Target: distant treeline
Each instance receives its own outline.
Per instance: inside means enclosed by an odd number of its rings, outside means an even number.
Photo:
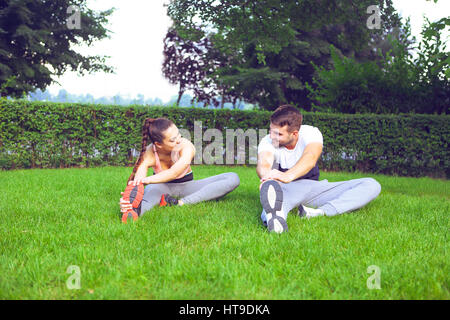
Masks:
[[[35,92],[28,94],[28,100],[31,101],[67,102],[80,103],[102,104],[109,105],[121,105],[125,106],[132,105],[167,106],[175,106],[178,96],[173,96],[168,102],[164,102],[159,98],[145,98],[144,94],[139,94],[135,97],[125,96],[118,94],[111,97],[104,97],[96,98],[90,93],[78,95],[70,93],[64,89],[59,90],[58,94],[54,95],[47,91],[42,91],[38,88]],[[212,105],[205,106],[205,103],[192,101],[192,96],[185,93],[180,101],[179,106],[182,107],[217,108]],[[241,102],[237,104],[236,109],[246,110],[254,108],[254,105]],[[232,103],[225,103],[223,108],[233,109]]]

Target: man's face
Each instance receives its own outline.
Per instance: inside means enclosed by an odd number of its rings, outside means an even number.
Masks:
[[[270,138],[272,139],[272,143],[274,147],[282,147],[290,144],[294,141],[296,136],[298,133],[298,131],[289,132],[288,130],[288,126],[286,125],[282,127],[276,125],[272,123],[270,125]]]

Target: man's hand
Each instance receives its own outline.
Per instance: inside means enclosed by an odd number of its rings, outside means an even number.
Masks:
[[[273,169],[259,180],[262,183],[267,180],[277,180],[284,183],[288,183],[292,181],[292,179],[288,173],[286,172],[282,172],[278,170],[274,169]]]

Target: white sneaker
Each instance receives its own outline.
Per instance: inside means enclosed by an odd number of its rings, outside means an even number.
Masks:
[[[301,205],[298,208],[297,215],[302,218],[305,217],[309,219],[310,218],[312,218],[325,215],[325,212],[321,209],[317,209],[311,208]]]

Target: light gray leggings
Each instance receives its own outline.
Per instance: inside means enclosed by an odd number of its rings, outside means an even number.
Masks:
[[[280,183],[283,193],[283,205],[282,207],[285,220],[289,211],[301,204],[310,207],[318,208],[323,210],[327,216],[331,216],[355,210],[362,207],[377,197],[381,191],[381,186],[374,178],[362,178],[338,182],[328,182],[328,180],[323,180],[319,181],[303,179],[286,183]],[[266,215],[263,209],[261,216],[262,222],[266,221]]]
[[[229,172],[198,180],[194,180],[178,183],[166,183],[150,184],[146,186],[141,206],[141,215],[155,206],[160,203],[161,196],[164,194],[168,194],[176,197],[180,197],[184,204],[192,204],[200,202],[219,198],[229,193],[239,186],[240,182],[239,177],[235,172]]]

